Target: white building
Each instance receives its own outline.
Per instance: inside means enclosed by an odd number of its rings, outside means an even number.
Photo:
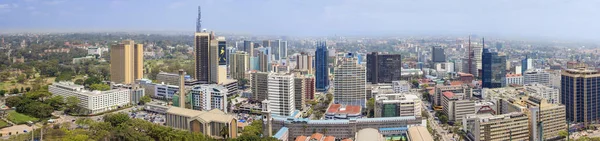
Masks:
[[[109,50],[108,49],[108,48],[91,47],[90,47],[88,49],[88,55],[95,55],[102,56],[102,53]]]
[[[394,94],[395,93],[400,93],[409,92],[411,88],[411,84],[407,81],[392,81],[392,86]]]
[[[509,85],[514,84],[519,85],[523,85],[524,81],[523,83],[524,79],[523,76],[520,74],[506,74],[506,84]]]
[[[558,89],[554,88],[539,84],[540,83],[530,83],[532,84],[525,85],[525,88],[528,93],[529,96],[533,96],[533,97],[546,99],[548,103],[555,104],[560,104],[560,93]]]
[[[550,86],[551,86],[550,75],[551,77],[550,73],[540,69],[532,69],[534,70],[529,70],[527,71],[523,74],[524,78],[524,84],[538,83],[543,85]]]
[[[291,74],[271,73],[268,77],[268,100],[270,101],[269,106],[271,109],[271,113],[276,115],[287,116],[291,116],[295,108],[295,95],[294,76],[295,75]]]
[[[350,57],[343,57],[339,62],[338,66],[334,70],[334,79],[333,83],[334,87],[334,101],[339,104],[346,105],[360,105],[365,108],[366,100],[366,70],[364,66],[358,64],[356,58]]]
[[[205,84],[201,85],[196,85],[191,89],[192,99],[192,103],[193,109],[198,110],[204,110],[208,111],[214,109],[218,109],[227,113],[227,109],[228,105],[227,99],[228,89],[221,85],[213,84]]]
[[[65,99],[72,96],[77,97],[80,101],[78,106],[86,110],[88,114],[94,114],[101,113],[107,111],[116,109],[122,106],[130,105],[130,90],[122,88],[114,89],[106,91],[89,91],[84,89],[84,86],[80,85],[77,85],[72,82],[56,82],[49,86],[49,92],[56,96],[61,96]]]
[[[391,117],[410,116],[414,116],[417,118],[421,118],[421,100],[418,96],[417,97],[418,93],[396,93],[392,94],[378,94],[376,97],[375,105],[374,109],[375,113],[375,117]]]

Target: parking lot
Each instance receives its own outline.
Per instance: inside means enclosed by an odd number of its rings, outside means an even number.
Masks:
[[[163,125],[164,125],[166,119],[165,115],[160,114],[156,113],[149,112],[143,111],[138,111],[134,112],[127,112],[128,115],[132,118],[142,119],[156,124]]]

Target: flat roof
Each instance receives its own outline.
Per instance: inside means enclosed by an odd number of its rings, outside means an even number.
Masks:
[[[288,132],[289,129],[286,127],[282,127],[273,137],[278,139],[282,137],[286,132]]]
[[[446,97],[450,98],[454,97],[454,93],[449,91],[445,91],[444,93],[443,91],[443,95]]]
[[[366,128],[361,130],[360,129],[357,133],[357,136],[355,141],[371,141],[376,140],[381,137],[382,137],[378,130],[373,128]]]
[[[433,141],[433,137],[432,136],[425,127],[421,126],[413,126],[408,129],[408,134],[410,138],[410,140],[415,141]]]
[[[332,104],[327,111],[327,113],[334,114],[360,114],[361,112],[361,106],[353,105],[346,105],[336,104]]]

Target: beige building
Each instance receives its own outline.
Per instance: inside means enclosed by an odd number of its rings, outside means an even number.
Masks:
[[[262,101],[267,99],[268,95],[268,77],[269,73],[265,72],[253,72],[251,76],[251,84],[252,98],[250,99],[254,99],[258,101]]]
[[[458,93],[462,93],[466,95],[467,97],[471,97],[472,95],[472,88],[465,84],[461,85],[436,85],[435,87],[435,91],[434,95],[433,100],[435,106],[441,106],[441,100],[443,96],[443,92],[449,91],[456,94]]]
[[[432,141],[434,140],[432,136],[428,131],[426,127],[420,126],[413,126],[408,128],[408,136],[409,140],[414,141]]]
[[[245,73],[249,70],[249,66],[248,61],[249,63],[249,57],[248,53],[241,51],[237,51],[237,52],[230,54],[230,74],[231,78],[236,79],[240,79],[245,78]]]
[[[301,111],[305,109],[306,107],[305,101],[306,99],[306,87],[305,87],[307,82],[303,75],[296,75],[296,76],[294,79],[294,83],[295,107],[296,110],[300,110]]]
[[[209,64],[210,69],[210,73],[209,82],[214,83],[220,84],[226,82],[227,76],[227,66],[225,65],[219,65],[219,44],[225,44],[225,38],[220,36],[210,41]]]
[[[380,94],[376,95],[374,109],[374,117],[394,117],[409,116],[413,116],[420,120],[421,117],[421,112],[422,108],[421,107],[422,103],[418,96],[417,97],[418,93],[413,94],[409,93],[395,93],[391,94]]]
[[[379,129],[370,128],[366,128],[361,130],[360,130],[356,133],[355,137],[355,141],[386,141],[386,140],[383,136],[378,130]]]
[[[111,81],[116,83],[127,84],[132,84],[135,80],[143,78],[143,44],[135,44],[133,40],[125,40],[119,44],[115,44],[111,45],[110,54],[111,52],[111,60],[110,58],[111,66],[110,71],[111,77]]]
[[[470,140],[475,141],[504,141],[511,140],[522,141],[529,140],[528,119],[527,115],[519,112],[512,112],[512,113],[497,115],[488,114],[468,115],[462,122],[463,130],[466,130],[467,136]]]
[[[226,138],[236,138],[238,134],[237,120],[234,115],[227,114],[222,111],[215,109],[208,111],[201,111],[195,110],[176,107],[171,107],[167,110],[166,117],[166,126],[178,129],[190,131],[196,133],[201,133],[212,138],[219,139],[223,139],[223,137],[220,133],[225,127],[229,132]]]
[[[511,98],[511,99],[502,101],[503,105],[507,110],[499,111],[504,113],[509,112],[521,112],[527,115],[529,119],[529,127],[531,140],[539,140],[539,126],[539,122],[542,122],[543,139],[546,140],[559,138],[558,132],[566,129],[566,110],[564,105],[560,104],[553,104],[548,102],[544,99],[528,96],[525,96],[517,98]]]
[[[456,93],[456,94],[449,91],[445,91],[447,92],[443,92],[442,102],[441,103],[443,107],[443,108],[442,112],[447,115],[449,123],[450,122],[454,122],[452,121],[460,122],[465,116],[476,113],[475,105],[475,101],[472,101],[467,98],[463,93]]]

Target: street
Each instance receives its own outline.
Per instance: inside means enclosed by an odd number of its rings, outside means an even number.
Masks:
[[[442,139],[442,141],[453,141],[452,138],[452,134],[449,134],[448,131],[445,130],[441,127],[440,126],[434,118],[435,114],[434,112],[430,112],[427,108],[429,104],[424,104],[428,102],[424,102],[426,101],[422,102],[422,106],[426,109],[429,115],[427,120],[428,120],[431,127],[435,130],[437,135],[441,135]]]

